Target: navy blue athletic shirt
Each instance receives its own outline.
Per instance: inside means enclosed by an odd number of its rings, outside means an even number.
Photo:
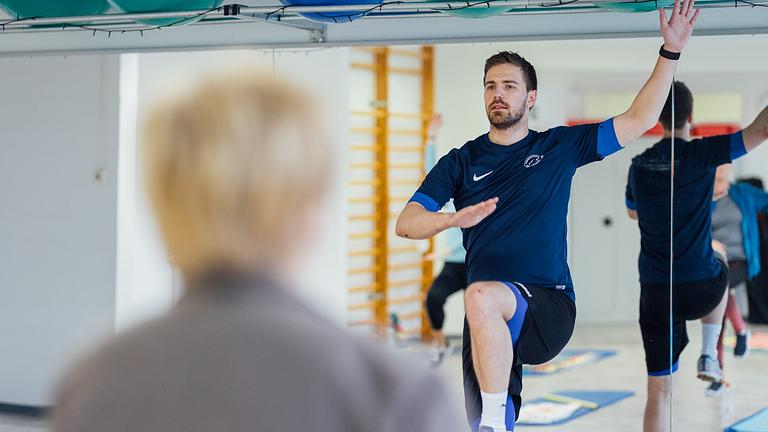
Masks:
[[[468,142],[459,149],[454,149],[439,160],[410,201],[419,203],[428,211],[438,211],[452,197],[457,210],[496,197],[500,198],[496,210],[476,226],[463,230],[463,240],[467,255],[468,282],[485,281],[519,282],[525,284],[564,290],[573,300],[573,285],[567,262],[567,216],[572,177],[577,168],[602,158],[621,149],[614,130],[612,118],[603,123],[555,128],[542,132],[530,130],[526,137],[512,145],[499,145],[491,142],[486,134]]]
[[[711,215],[715,173],[718,166],[729,163],[746,153],[742,132],[688,141],[675,139],[674,228],[674,247],[673,282],[680,283],[704,280],[718,276],[720,269],[711,248]],[[628,208],[636,210],[641,234],[641,250],[638,262],[641,283],[662,284],[669,282],[670,218],[670,185],[671,139],[663,139],[633,159],[630,167],[626,192],[626,204]]]

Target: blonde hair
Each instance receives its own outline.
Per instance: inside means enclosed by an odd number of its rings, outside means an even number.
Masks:
[[[212,270],[254,271],[258,267],[268,267],[280,263],[294,254],[300,245],[298,236],[310,210],[326,192],[334,158],[316,105],[306,92],[256,73],[221,75],[201,82],[191,90],[166,99],[156,105],[147,119],[143,136],[144,163],[149,195],[171,260],[188,277],[195,277]]]

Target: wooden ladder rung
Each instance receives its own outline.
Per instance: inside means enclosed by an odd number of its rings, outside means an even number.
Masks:
[[[403,179],[394,179],[389,181],[390,186],[391,185],[404,186],[419,186],[423,180],[422,178],[421,178],[417,180]]]
[[[381,129],[376,127],[352,127],[351,129],[350,127],[350,132],[355,133],[363,133],[376,134],[380,133]]]
[[[367,117],[373,117],[378,118],[387,116],[393,118],[405,118],[412,119],[429,120],[432,116],[432,114],[426,113],[422,113],[392,112],[388,112],[385,110],[376,110],[374,111],[350,111],[350,114],[354,116]]]
[[[377,284],[373,283],[375,284],[370,284],[357,286],[348,288],[348,293],[374,293],[377,286]]]
[[[368,309],[375,307],[377,302],[373,301],[368,302],[353,304],[348,305],[347,309],[349,310],[353,310]]]
[[[376,273],[378,269],[374,266],[370,266],[372,267],[365,267],[348,269],[348,275],[365,274]]]
[[[359,326],[372,325],[374,326],[378,324],[377,320],[371,319],[366,320],[351,321],[346,324],[352,326]]]
[[[420,284],[422,282],[422,278],[417,278],[413,279],[402,280],[390,282],[388,284],[389,289],[390,288],[396,288],[405,287],[416,284]]]
[[[373,257],[377,256],[381,253],[379,249],[366,249],[362,250],[359,250],[348,252],[348,256],[351,257],[369,256]]]
[[[423,170],[424,166],[422,164],[418,163],[392,163],[388,165],[392,169],[410,169]]]
[[[420,129],[405,129],[391,128],[387,131],[393,135],[416,136],[422,136],[424,132]]]
[[[388,151],[399,152],[420,153],[424,150],[423,149],[419,147],[411,146],[389,146]]]
[[[408,269],[421,269],[423,265],[421,262],[414,262],[414,263],[392,264],[388,265],[389,270],[395,270],[393,271]]]
[[[387,304],[389,305],[404,304],[417,302],[421,303],[423,296],[419,294],[420,295],[416,295],[398,298],[393,298],[387,299]]]
[[[355,180],[350,180],[348,184],[351,186],[377,186],[381,183],[381,179],[357,179]]]
[[[374,152],[379,150],[379,147],[374,145],[353,145],[348,148],[352,151],[367,151]]]
[[[397,254],[414,253],[418,253],[419,251],[418,247],[412,246],[406,246],[404,247],[397,247],[389,248],[387,252],[391,254]]]
[[[420,59],[425,57],[424,53],[420,51],[415,51],[399,48],[389,48],[389,53],[392,55],[411,57]]]
[[[371,214],[367,215],[350,215],[349,218],[350,221],[363,221],[374,220],[374,221],[378,219],[378,215],[374,214]]]
[[[395,67],[389,67],[387,72],[394,73],[402,74],[415,75],[421,75],[421,69],[417,68]]]
[[[353,169],[376,169],[380,168],[381,164],[378,162],[356,162],[350,164],[350,168]]]
[[[351,62],[351,67],[355,69],[374,70],[374,71],[378,69],[377,65],[376,64],[357,62]]]

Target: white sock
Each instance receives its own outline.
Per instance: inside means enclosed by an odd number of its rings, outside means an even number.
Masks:
[[[717,359],[717,342],[719,338],[722,326],[719,324],[702,324],[702,343],[701,354],[708,355],[713,359]]]
[[[482,411],[480,425],[492,427],[495,432],[501,432],[506,431],[505,420],[507,397],[507,393],[506,391],[498,393],[488,393],[481,391],[482,405]]]

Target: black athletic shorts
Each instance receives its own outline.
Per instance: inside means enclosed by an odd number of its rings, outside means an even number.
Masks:
[[[747,275],[746,260],[734,260],[728,262],[728,282],[730,288],[734,288],[743,283],[747,281]]]
[[[542,364],[552,359],[560,353],[570,339],[573,332],[576,315],[575,303],[565,292],[555,289],[504,282],[512,291],[517,299],[517,311],[508,323],[513,343],[514,361],[509,381],[506,417],[507,430],[513,430],[515,420],[519,414],[521,403],[523,364]],[[482,400],[478,381],[473,367],[469,326],[465,317],[462,354],[465,400],[467,419],[473,431],[477,431],[482,411]]]
[[[679,357],[689,341],[686,328],[686,321],[700,319],[716,308],[721,301],[728,285],[728,265],[718,256],[721,271],[716,277],[699,281],[673,284],[673,303],[672,348],[672,365],[670,365],[669,288],[669,284],[657,284],[641,283],[640,308],[640,317],[639,322],[645,351],[648,376],[665,376],[677,370]]]

